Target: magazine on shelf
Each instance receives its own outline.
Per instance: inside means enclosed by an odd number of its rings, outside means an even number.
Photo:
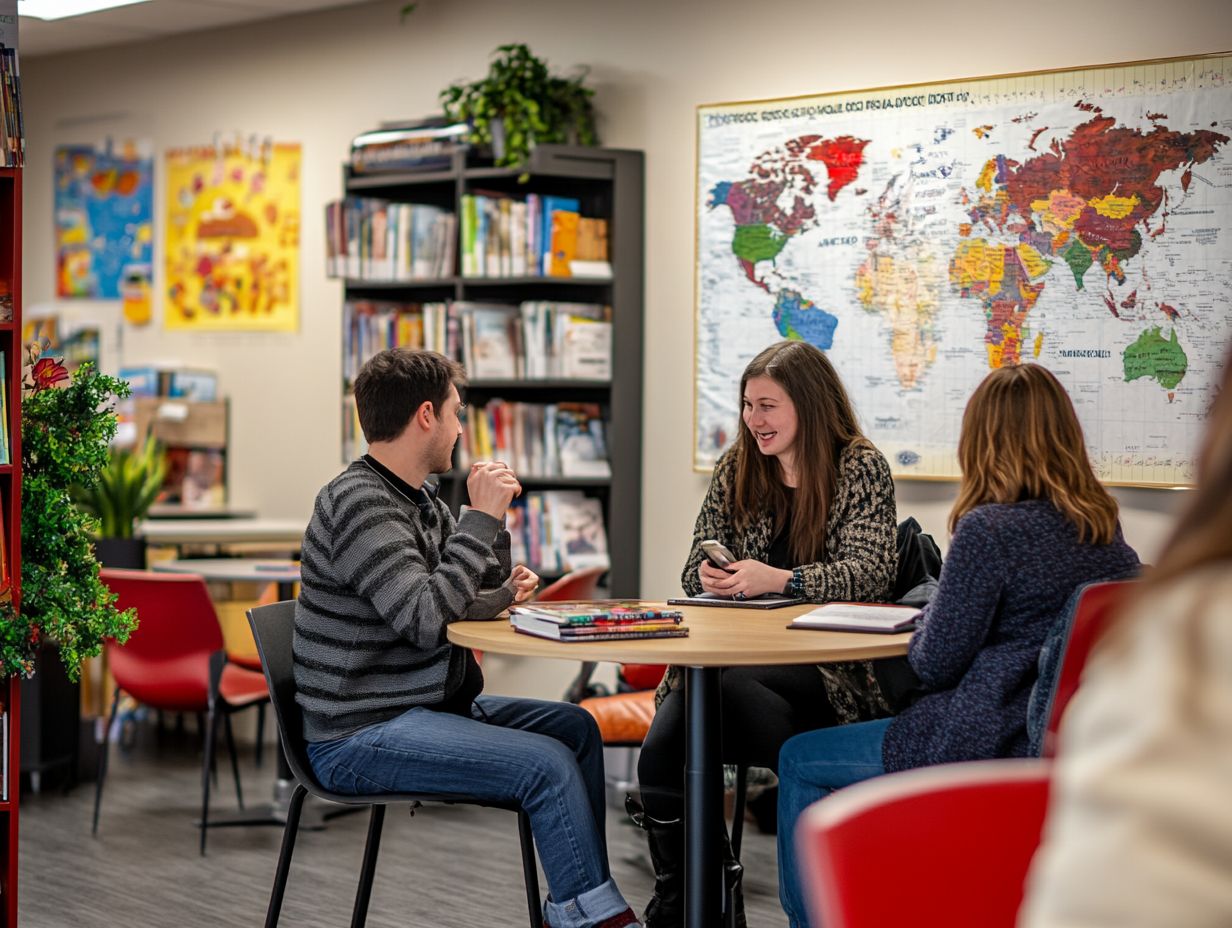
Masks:
[[[601,500],[575,491],[547,491],[547,508],[551,524],[551,537],[558,546],[562,569],[569,571],[595,567],[609,568],[610,564]]]
[[[556,451],[560,474],[569,477],[611,477],[611,471],[604,432],[604,424],[598,404],[562,403],[555,406],[555,423]]]
[[[793,628],[864,632],[892,634],[910,631],[916,627],[915,620],[920,611],[917,607],[882,604],[844,603],[827,604],[795,618],[788,627]]]

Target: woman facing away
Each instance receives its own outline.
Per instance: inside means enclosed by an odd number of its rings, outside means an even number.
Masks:
[[[1232,775],[1232,358],[1229,354],[1199,461],[1197,487],[1160,559],[1091,658],[1063,721],[1043,846],[1035,858],[1018,924],[1023,928],[1142,928],[1163,925],[1222,928],[1232,924],[1232,804],[1228,801]]]
[[[832,365],[819,349],[800,341],[782,341],[762,351],[747,367],[739,383],[744,422],[733,446],[720,457],[697,521],[681,584],[690,596],[705,592],[745,599],[766,593],[787,593],[815,601],[879,601],[890,596],[896,567],[894,490],[887,462],[861,432],[846,392]],[[867,662],[844,665],[734,668],[722,671],[723,757],[726,762],[776,768],[780,746],[793,734],[842,721],[879,717],[889,711]],[[660,689],[656,716],[644,743],[638,770],[645,813],[634,816],[648,831],[657,884],[644,918],[648,928],[671,928],[682,923],[684,734],[685,703],[679,668],[670,668]],[[725,571],[709,565],[699,545],[705,539],[717,539],[739,558]],[[727,848],[728,868],[739,873]],[[736,893],[737,919],[744,919]]]
[[[952,540],[935,597],[917,618],[918,629],[910,641],[908,659],[924,694],[896,717],[801,734],[784,744],[779,763],[779,867],[781,900],[793,928],[807,924],[792,838],[796,821],[806,806],[836,789],[886,772],[949,762],[1028,754],[1027,705],[1043,641],[1076,587],[1091,581],[1128,577],[1139,569],[1138,556],[1122,538],[1115,501],[1094,476],[1072,402],[1056,378],[1042,366],[1030,364],[994,370],[977,388],[965,409],[958,448],[962,479],[951,519]]]

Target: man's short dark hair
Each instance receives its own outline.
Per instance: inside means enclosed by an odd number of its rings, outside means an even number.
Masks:
[[[451,384],[462,388],[467,380],[460,364],[434,351],[394,348],[381,351],[364,364],[354,384],[354,394],[361,428],[368,443],[394,440],[401,435],[418,409],[426,402],[430,402],[438,419],[443,404],[449,396]]]

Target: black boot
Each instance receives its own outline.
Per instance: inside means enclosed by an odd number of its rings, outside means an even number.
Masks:
[[[743,867],[739,860],[734,856],[729,836],[724,832],[723,864],[725,908],[723,922],[725,928],[747,928],[742,889]]]
[[[643,918],[644,928],[680,928],[683,924],[683,889],[684,837],[683,820],[679,818],[664,821],[651,817],[632,796],[626,796],[626,808],[634,822],[647,832],[650,852],[656,878],[654,894],[647,906]]]

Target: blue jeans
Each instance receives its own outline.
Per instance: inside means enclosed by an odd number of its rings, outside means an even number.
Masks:
[[[313,771],[329,790],[350,795],[389,792],[439,792],[496,801],[518,800],[527,811],[550,893],[544,911],[552,928],[588,928],[629,908],[610,876],[605,840],[605,794],[602,742],[594,720],[584,709],[565,703],[480,695],[472,707],[472,718],[419,707],[340,739],[308,744]],[[482,869],[482,861],[471,862],[476,873]]]
[[[892,720],[883,719],[815,730],[792,737],[782,748],[779,759],[778,832],[778,854],[780,898],[792,928],[808,925],[807,911],[801,887],[794,838],[795,826],[800,816],[809,805],[839,788],[884,774],[882,749],[885,733]]]

